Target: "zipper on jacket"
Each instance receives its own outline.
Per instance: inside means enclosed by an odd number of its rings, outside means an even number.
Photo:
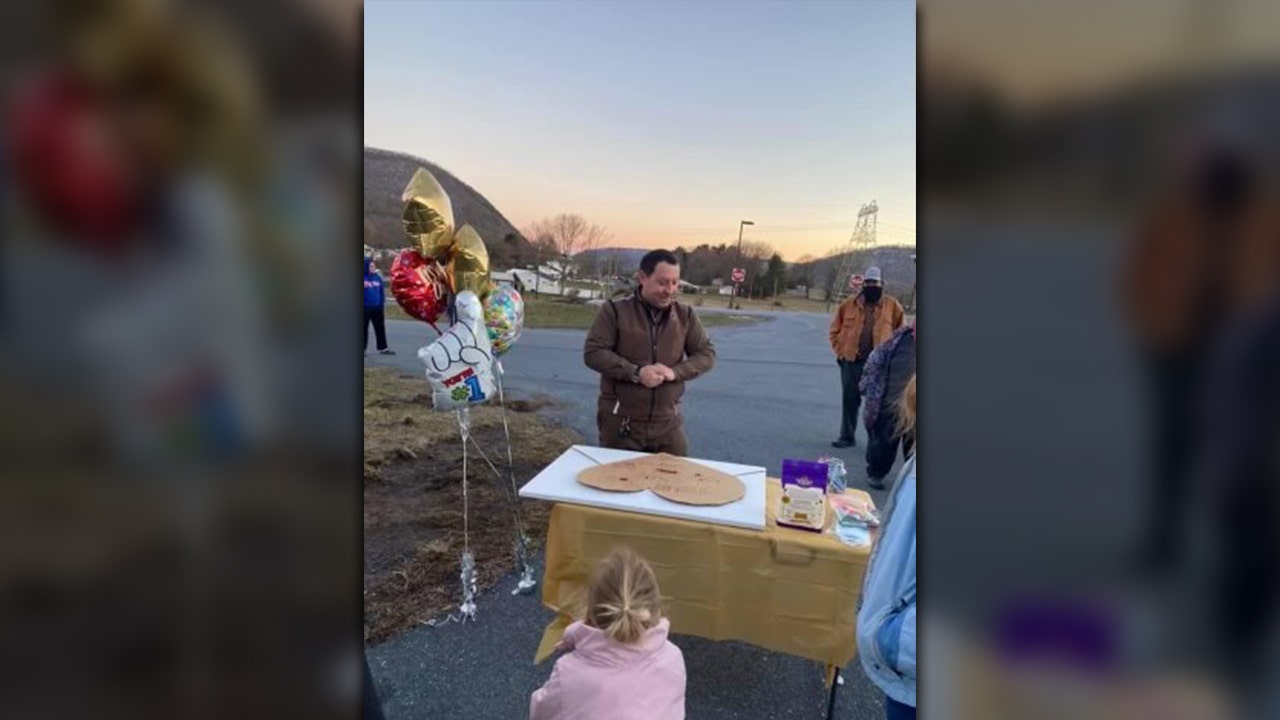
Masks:
[[[658,360],[658,326],[654,321],[648,305],[638,293],[635,297],[637,304],[637,308],[648,325],[651,344],[652,363],[656,364]],[[656,406],[656,399],[657,387],[650,389],[650,408],[647,422],[651,424]],[[669,318],[669,314],[663,320],[664,325]],[[674,309],[669,309],[667,313],[674,312]]]

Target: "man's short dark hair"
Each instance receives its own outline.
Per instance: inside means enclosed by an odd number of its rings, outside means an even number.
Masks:
[[[663,249],[657,249],[649,252],[642,257],[640,264],[640,269],[647,275],[652,275],[659,263],[666,263],[677,266],[679,265],[679,261],[677,257],[673,252]]]

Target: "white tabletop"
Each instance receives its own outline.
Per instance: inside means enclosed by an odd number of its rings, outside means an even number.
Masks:
[[[738,477],[745,484],[745,496],[740,500],[720,506],[706,506],[688,505],[667,500],[647,490],[630,493],[604,491],[581,484],[576,479],[578,472],[597,465],[643,457],[644,453],[601,448],[592,446],[572,446],[519,490],[520,497],[575,504],[697,521],[763,531],[765,526],[766,468],[691,458],[686,460]]]

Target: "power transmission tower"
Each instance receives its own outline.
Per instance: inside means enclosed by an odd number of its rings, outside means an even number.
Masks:
[[[869,250],[876,244],[876,236],[878,207],[874,199],[870,203],[862,205],[858,213],[856,225],[848,241],[835,278],[835,286],[828,296],[827,305],[828,313],[833,302],[841,302],[850,294],[849,279],[854,273],[862,269],[869,256]]]

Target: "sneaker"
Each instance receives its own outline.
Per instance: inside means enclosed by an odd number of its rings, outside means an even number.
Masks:
[[[396,355],[395,351],[388,348],[386,348],[379,351],[380,354],[387,355]]]
[[[856,447],[856,440],[847,440],[841,439],[831,443],[832,447],[844,449],[845,448]]]
[[[867,480],[867,485],[873,489],[882,490],[886,489],[886,486],[882,478],[873,478],[869,477]]]

